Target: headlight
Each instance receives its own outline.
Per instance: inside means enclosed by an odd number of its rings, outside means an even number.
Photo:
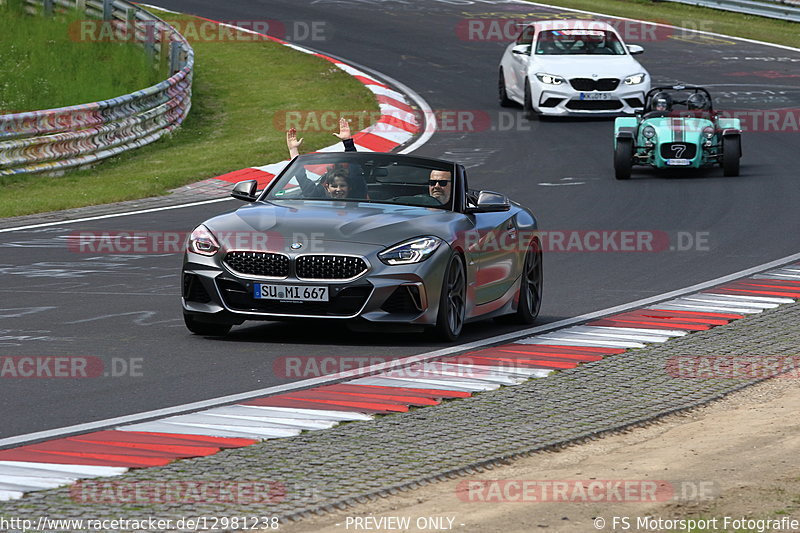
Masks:
[[[645,138],[650,139],[651,139],[655,136],[656,132],[654,128],[650,125],[646,125],[642,130],[642,134]]]
[[[213,256],[220,248],[219,244],[212,233],[203,225],[199,225],[191,234],[187,243],[187,249],[194,253],[206,256]]]
[[[546,84],[559,85],[565,82],[564,78],[554,75],[543,73],[537,73],[536,76],[540,81]]]
[[[441,245],[442,241],[435,237],[429,236],[414,239],[401,243],[385,250],[377,255],[385,263],[389,265],[402,265],[418,263],[425,260],[434,253],[437,248]]]
[[[715,133],[715,132],[714,128],[707,126],[703,129],[702,133],[703,135],[707,140],[711,140]]]
[[[644,73],[639,73],[627,77],[623,80],[625,85],[634,85],[641,84],[645,80],[646,74]]]

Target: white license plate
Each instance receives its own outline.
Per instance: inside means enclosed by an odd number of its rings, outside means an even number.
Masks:
[[[598,92],[586,93],[580,92],[580,100],[610,100],[612,95],[608,93]]]
[[[666,164],[670,166],[687,166],[691,165],[691,161],[688,159],[666,159]]]
[[[295,301],[307,301],[328,302],[328,287],[322,286],[290,285],[262,284],[257,283],[254,286],[254,299],[261,299],[282,300]]]

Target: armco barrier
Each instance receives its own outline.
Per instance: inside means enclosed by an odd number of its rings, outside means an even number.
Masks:
[[[103,101],[46,110],[0,115],[0,176],[40,172],[54,172],[91,163],[152,142],[179,126],[187,115],[191,105],[191,88],[194,59],[194,52],[186,39],[165,22],[125,0],[26,0],[28,11],[46,14],[56,9],[81,8],[87,17],[98,18],[115,27],[132,29],[148,54],[154,57],[169,57],[171,76],[164,81],[140,91]]]
[[[800,3],[794,0],[776,0],[772,1],[768,0],[653,0],[656,1],[669,1],[745,14],[754,15],[796,22],[800,22]]]

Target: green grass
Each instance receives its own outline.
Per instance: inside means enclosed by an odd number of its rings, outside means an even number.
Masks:
[[[277,118],[286,110],[376,111],[378,107],[371,93],[362,84],[327,61],[269,41],[194,42],[195,66],[192,109],[183,126],[170,137],[107,161],[90,170],[72,172],[60,177],[37,175],[0,176],[0,217],[13,216],[162,195],[175,187],[238,169],[275,162],[287,158],[284,126]],[[330,131],[300,131],[305,140],[301,151],[308,151],[337,142]],[[169,14],[162,17],[172,21],[176,16]]]
[[[540,3],[636,19],[665,23],[697,30],[752,39],[800,48],[800,24],[781,20],[722,11],[713,9],[691,6],[674,2],[654,2],[650,0],[553,0]]]
[[[108,99],[148,87],[162,80],[167,71],[154,68],[143,49],[132,43],[81,41],[77,29],[83,17],[77,12],[51,17],[26,15],[18,5],[20,0],[14,0],[0,7],[0,24],[3,34],[0,40],[0,70],[3,74],[0,83],[0,114],[67,106]]]

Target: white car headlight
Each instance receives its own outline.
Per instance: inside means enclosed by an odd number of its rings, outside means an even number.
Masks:
[[[647,125],[642,129],[642,134],[645,138],[650,139],[651,139],[655,136],[656,132],[652,125]]]
[[[565,81],[564,78],[555,75],[543,73],[537,73],[536,76],[542,83],[556,85],[560,85],[566,82]]]
[[[646,73],[639,73],[627,77],[623,80],[625,85],[635,85],[643,83],[646,77]]]
[[[385,263],[389,265],[404,265],[422,262],[432,255],[442,242],[440,238],[430,236],[412,239],[396,245],[389,248],[378,254],[378,257]]]
[[[707,126],[703,129],[702,133],[704,137],[708,140],[711,140],[714,136],[715,132],[714,128],[710,127],[711,126]]]
[[[212,233],[204,225],[200,225],[192,231],[187,242],[187,249],[194,253],[206,256],[213,256],[220,248],[220,246]]]

